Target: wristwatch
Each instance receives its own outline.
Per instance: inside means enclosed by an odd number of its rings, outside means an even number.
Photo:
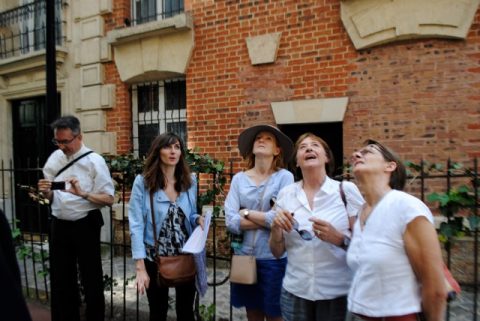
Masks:
[[[351,241],[350,237],[349,237],[345,235],[344,236],[343,241],[340,247],[346,251],[347,250],[349,246]]]
[[[242,217],[246,219],[248,219],[249,214],[250,214],[248,209],[243,209],[241,212]]]

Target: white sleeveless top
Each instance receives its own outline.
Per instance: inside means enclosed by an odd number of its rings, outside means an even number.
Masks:
[[[433,223],[433,217],[428,207],[418,199],[404,192],[393,190],[386,194],[372,211],[362,231],[360,227],[360,220],[357,220],[354,226],[353,238],[347,254],[347,263],[354,272],[354,276],[348,298],[348,307],[349,311],[367,316],[376,317],[401,315],[421,312],[421,300],[420,285],[417,280],[406,253],[403,237],[407,224],[419,216],[423,216]]]

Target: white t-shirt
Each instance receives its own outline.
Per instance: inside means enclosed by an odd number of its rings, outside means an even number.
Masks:
[[[313,301],[331,299],[346,295],[351,282],[352,274],[346,263],[346,252],[342,248],[314,237],[311,241],[303,240],[295,230],[288,233],[284,232],[285,242],[288,260],[283,285],[285,290],[298,297]],[[277,203],[281,208],[294,212],[294,217],[299,223],[299,229],[306,229],[312,233],[312,222],[307,219],[315,217],[328,221],[338,230],[346,235],[350,235],[348,217],[356,215],[364,201],[357,187],[352,182],[344,182],[343,187],[347,202],[347,211],[340,195],[339,182],[327,177],[321,188],[314,197],[314,210],[310,208],[306,195],[302,187],[302,181],[287,186],[279,192]]]
[[[347,263],[354,272],[354,277],[348,298],[348,309],[352,312],[372,317],[393,316],[421,312],[421,300],[420,287],[406,254],[403,236],[408,224],[417,217],[423,216],[433,223],[433,217],[427,206],[418,199],[402,191],[392,190],[384,196],[382,200],[378,203],[369,216],[362,231],[359,220],[354,225],[353,237],[347,255]]]
[[[47,179],[58,181],[62,181],[68,178],[77,177],[82,190],[89,193],[104,193],[114,196],[114,185],[109,170],[103,157],[93,152],[79,160],[55,178],[54,177],[64,166],[74,159],[89,151],[83,144],[82,148],[75,154],[69,157],[67,156],[59,149],[52,153],[48,159],[43,169],[44,176]],[[87,216],[88,211],[103,207],[103,205],[96,204],[91,202],[71,193],[58,190],[53,191],[52,215],[60,219],[74,221]]]

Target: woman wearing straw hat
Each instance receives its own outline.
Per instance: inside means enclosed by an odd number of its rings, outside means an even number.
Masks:
[[[276,259],[271,252],[268,245],[271,224],[276,214],[271,205],[271,200],[275,199],[281,188],[294,182],[292,173],[284,169],[291,157],[293,150],[293,143],[288,137],[273,126],[265,125],[257,125],[244,130],[238,137],[238,146],[240,153],[247,162],[247,170],[238,173],[233,177],[228,195],[225,204],[226,224],[229,231],[237,235],[243,234],[243,241],[238,247],[234,248],[235,254],[255,255],[257,263],[257,283],[253,285],[231,284],[231,300],[234,307],[245,307],[248,321],[267,320],[281,320],[280,299],[281,285],[285,270],[286,262],[286,256]]]

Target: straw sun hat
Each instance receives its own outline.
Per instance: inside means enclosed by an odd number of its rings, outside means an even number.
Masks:
[[[273,126],[267,125],[257,125],[246,129],[239,135],[238,140],[238,147],[241,155],[245,158],[249,152],[251,152],[255,138],[259,132],[269,132],[273,134],[276,138],[279,146],[283,152],[283,156],[285,163],[288,163],[292,156],[294,151],[294,147],[293,143],[290,138],[283,133],[277,128]]]

